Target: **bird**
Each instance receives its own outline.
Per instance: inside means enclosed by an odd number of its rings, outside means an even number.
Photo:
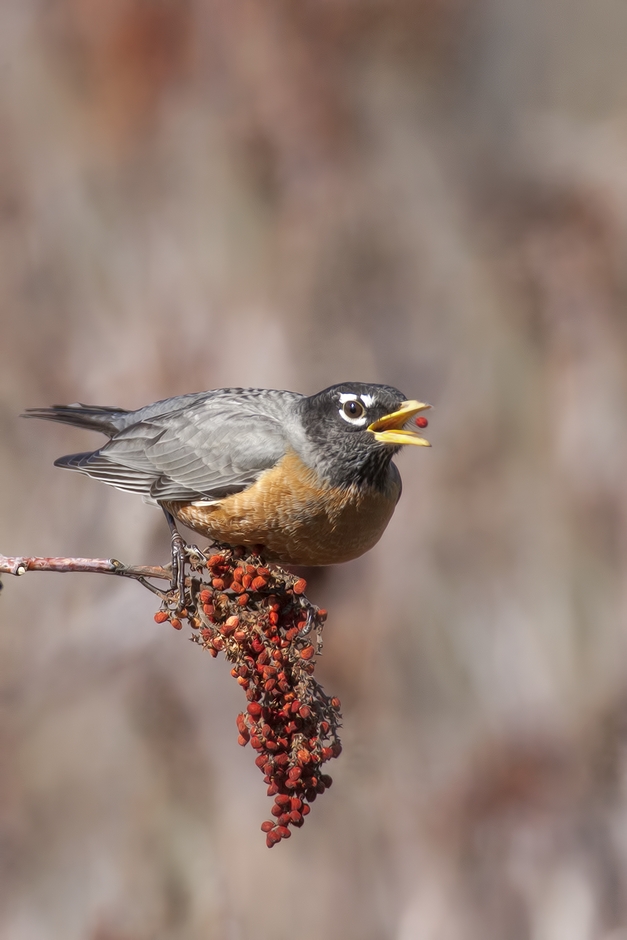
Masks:
[[[247,388],[221,388],[164,399],[135,410],[78,403],[28,409],[24,415],[103,432],[110,440],[97,450],[60,457],[54,465],[76,471],[161,506],[170,527],[173,543],[173,573],[176,566],[174,546],[184,544],[175,523],[179,522],[212,541],[254,549],[270,562],[302,566],[322,566],[350,561],[372,548],[379,540],[391,518],[401,493],[401,476],[392,459],[404,445],[430,446],[429,442],[406,424],[431,405],[410,399],[393,386],[344,381],[310,396],[286,390]],[[419,417],[414,424],[424,428],[428,420]]]

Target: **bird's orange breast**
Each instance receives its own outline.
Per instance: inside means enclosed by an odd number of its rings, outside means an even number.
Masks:
[[[380,538],[392,515],[400,493],[400,482],[393,477],[387,491],[382,492],[371,487],[353,485],[347,488],[338,488],[322,484],[313,470],[305,465],[294,452],[290,452],[273,467],[263,472],[254,484],[246,489],[214,503],[197,503],[166,502],[165,507],[185,525],[208,538],[233,545],[264,546],[267,559],[279,562],[303,565],[325,565],[352,560],[370,549]]]

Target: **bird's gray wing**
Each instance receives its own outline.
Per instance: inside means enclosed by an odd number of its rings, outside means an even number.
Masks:
[[[139,493],[156,500],[218,499],[244,488],[254,482],[262,472],[275,464],[286,452],[285,422],[292,401],[300,396],[290,393],[275,393],[274,395],[243,400],[241,396],[216,396],[168,413],[148,417],[122,430],[97,452],[62,459],[59,463],[122,489]]]

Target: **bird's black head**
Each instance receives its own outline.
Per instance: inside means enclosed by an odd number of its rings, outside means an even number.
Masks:
[[[405,430],[404,425],[417,413],[430,407],[424,403],[409,400],[396,388],[384,385],[348,382],[332,386],[312,396],[304,398],[299,402],[300,414],[307,439],[311,446],[309,456],[319,473],[333,486],[347,486],[353,484],[368,484],[380,487],[385,485],[392,457],[406,444],[430,445],[413,430]]]

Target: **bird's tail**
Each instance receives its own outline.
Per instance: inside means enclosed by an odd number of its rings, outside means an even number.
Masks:
[[[49,420],[98,431],[112,437],[126,426],[127,422],[125,418],[130,412],[116,407],[94,406],[77,403],[69,405],[57,405],[47,408],[38,408],[28,409],[22,417],[31,417]]]

